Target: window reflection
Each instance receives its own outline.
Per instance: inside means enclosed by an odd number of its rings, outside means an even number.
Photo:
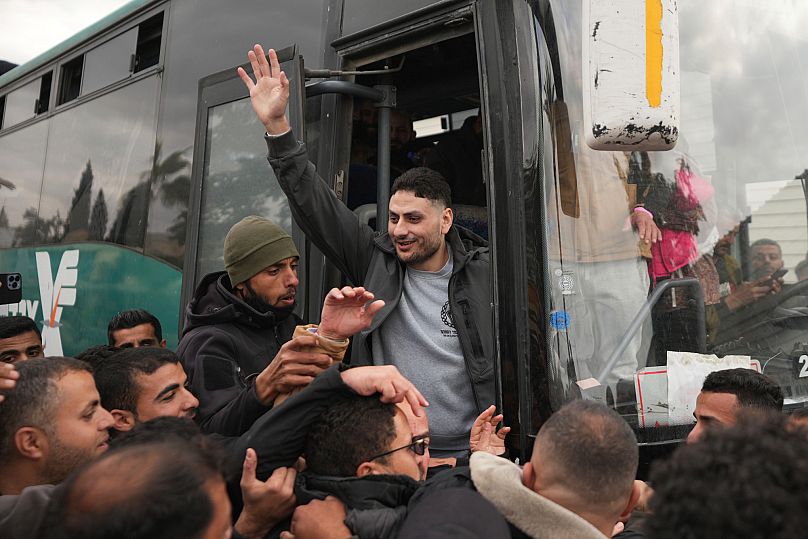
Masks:
[[[27,246],[33,245],[36,241],[36,231],[39,226],[38,217],[39,200],[48,128],[48,121],[42,121],[16,132],[3,136],[0,145],[0,248]]]
[[[574,383],[591,375],[625,338],[630,342],[605,380],[611,385],[632,381],[634,372],[647,366],[665,365],[668,351],[700,351],[748,355],[781,384],[792,402],[808,399],[808,386],[792,374],[793,355],[808,342],[808,285],[801,284],[808,275],[808,218],[808,171],[808,100],[805,93],[808,77],[804,69],[808,48],[801,29],[808,23],[808,3],[762,4],[749,0],[705,2],[679,1],[682,110],[680,140],[672,152],[594,152],[583,143],[581,103],[581,15],[578,3],[552,2],[557,42],[549,45],[549,56],[559,59],[564,107],[551,72],[544,82],[547,101],[543,105],[553,128],[555,164],[548,188],[548,256],[552,278],[551,308],[569,313],[569,329],[551,334],[556,361]],[[638,313],[649,293],[666,281],[684,278],[697,279],[704,299],[683,288],[664,294],[654,307],[648,322],[634,336],[624,334],[629,321]],[[654,246],[644,246],[631,226],[632,208],[639,203],[652,214],[663,240]],[[558,121],[569,128],[570,136],[563,136]],[[699,330],[706,331],[706,343],[699,343]],[[567,144],[574,158],[565,161]]]
[[[54,116],[50,132],[40,211],[39,240],[44,243],[64,243],[80,241],[105,241],[142,248],[146,214],[151,193],[149,183],[152,174],[155,145],[155,116],[159,79],[151,77]]]
[[[252,110],[248,97],[210,109],[208,120],[200,224],[197,273],[199,277],[211,272],[223,269],[222,248],[226,234],[232,225],[247,215],[261,215],[274,221],[291,233],[292,229],[291,213],[285,197],[266,160],[266,144],[260,135],[263,129]]]

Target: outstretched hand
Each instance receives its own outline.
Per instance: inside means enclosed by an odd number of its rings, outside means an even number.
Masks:
[[[346,287],[341,289],[333,288],[325,298],[318,331],[321,336],[334,340],[343,340],[370,326],[374,315],[384,306],[384,301],[380,300],[373,301],[375,295],[361,287]]]
[[[494,415],[496,411],[496,407],[493,404],[477,417],[472,427],[470,434],[470,452],[484,451],[498,456],[505,453],[505,437],[511,431],[510,427],[503,427],[497,431],[496,427],[504,419],[502,414]]]
[[[237,70],[238,74],[249,91],[252,105],[257,116],[266,129],[267,133],[274,135],[281,135],[290,129],[285,113],[290,94],[289,81],[285,73],[281,70],[275,49],[268,49],[269,62],[262,47],[256,43],[253,50],[249,51],[247,55],[251,65],[255,82],[241,66]]]
[[[395,366],[387,365],[383,366],[375,366],[357,367],[346,370],[341,373],[342,381],[359,395],[370,396],[377,393],[381,394],[380,401],[387,403],[398,403],[406,400],[410,405],[415,416],[422,418],[425,414],[423,407],[428,406],[428,402],[413,384],[401,374]]]

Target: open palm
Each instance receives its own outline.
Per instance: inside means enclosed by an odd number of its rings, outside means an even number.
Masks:
[[[384,305],[384,301],[380,300],[373,301],[375,296],[361,287],[345,287],[341,289],[332,289],[325,298],[318,333],[325,337],[340,340],[347,338],[370,326],[374,316]]]

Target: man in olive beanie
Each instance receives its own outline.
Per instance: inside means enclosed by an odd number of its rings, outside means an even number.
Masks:
[[[313,378],[332,363],[332,359],[316,347],[318,336],[310,334],[292,338],[295,327],[302,322],[293,312],[298,284],[297,270],[299,254],[290,235],[274,222],[258,216],[247,216],[231,228],[224,241],[224,262],[226,270],[209,274],[202,278],[186,311],[185,327],[177,350],[187,374],[190,389],[200,402],[197,419],[203,431],[235,436],[244,433],[255,420],[272,407],[276,397],[308,384]],[[338,327],[325,328],[321,324],[320,335],[338,340],[347,338],[350,334],[341,335]]]

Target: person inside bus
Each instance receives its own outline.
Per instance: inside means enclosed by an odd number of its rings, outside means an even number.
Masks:
[[[197,419],[204,432],[214,432],[227,436],[239,435],[274,404],[278,397],[306,385],[319,373],[332,364],[333,358],[316,348],[322,339],[340,345],[350,336],[367,326],[384,302],[372,302],[374,295],[361,288],[333,289],[325,299],[320,327],[293,337],[294,330],[301,322],[294,312],[299,281],[297,273],[299,255],[292,238],[274,222],[258,216],[248,216],[232,226],[224,241],[224,262],[226,271],[214,272],[203,277],[186,309],[186,322],[177,350],[188,378],[190,389],[199,400]]]
[[[141,309],[133,309],[117,313],[110,321],[108,325],[108,344],[117,348],[144,347],[158,347],[165,348],[166,342],[162,335],[162,328],[158,319],[150,313]]]
[[[797,278],[798,282],[805,281],[803,280],[808,280],[808,258],[799,262],[795,268],[795,274]]]
[[[431,428],[433,455],[443,458],[463,456],[468,450],[468,434],[476,416],[494,402],[494,342],[492,328],[490,257],[486,240],[454,224],[449,186],[438,173],[423,167],[412,168],[397,179],[392,187],[386,233],[377,236],[371,228],[360,223],[356,215],[337,199],[309,161],[304,144],[298,143],[285,115],[289,94],[289,81],[281,71],[274,49],[269,51],[271,69],[260,44],[248,53],[256,82],[241,68],[237,71],[250,92],[253,108],[265,128],[270,162],[300,226],[312,242],[354,283],[373,290],[388,303],[370,327],[354,337],[351,365],[393,364],[425,393],[432,404]]]
[[[479,114],[467,117],[460,129],[446,135],[427,156],[425,165],[441,173],[450,185],[454,202],[458,204],[485,207],[487,203],[486,188],[483,180],[482,161],[483,138],[481,116]]]
[[[0,474],[0,495],[20,494],[26,487],[59,484],[75,469],[108,449],[109,431],[114,421],[111,414],[102,407],[89,364],[70,358],[49,357],[33,359],[14,365],[19,375],[13,390],[3,389],[5,399],[0,404],[0,460],[3,464],[3,470]]]
[[[9,316],[0,318],[0,362],[7,363],[14,363],[36,358],[44,357],[44,350],[40,331],[33,319],[26,316]]]

